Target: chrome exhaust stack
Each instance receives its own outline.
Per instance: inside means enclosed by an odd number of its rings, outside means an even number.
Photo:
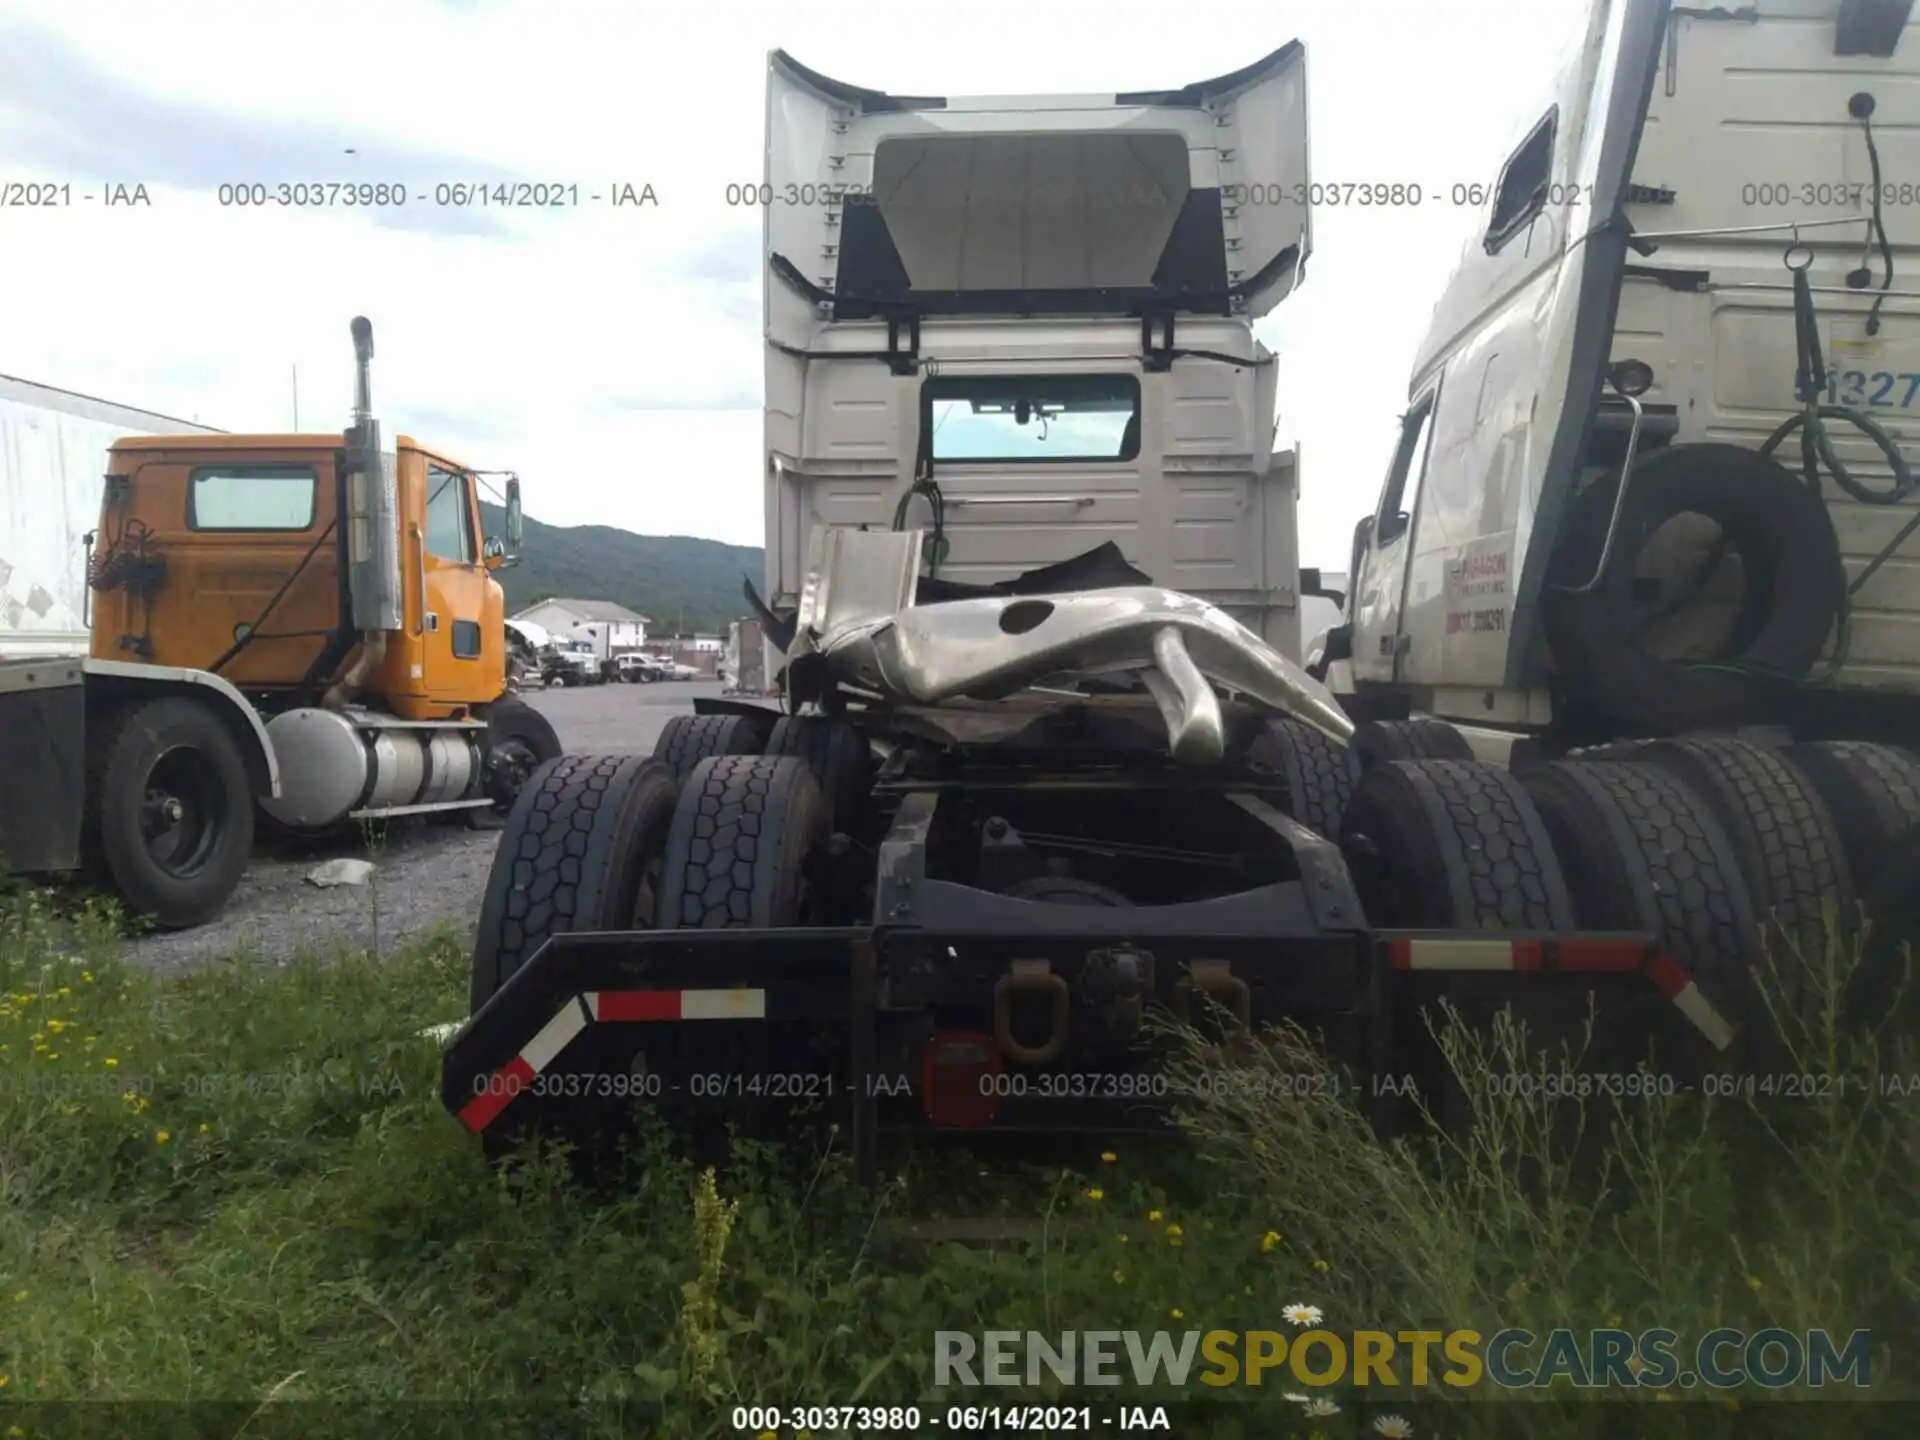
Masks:
[[[371,408],[370,365],[374,352],[371,322],[362,316],[350,322],[356,360],[353,421],[344,434],[346,515],[350,595],[353,627],[369,636],[399,631],[403,625],[400,571],[396,457],[383,450],[380,426]]]

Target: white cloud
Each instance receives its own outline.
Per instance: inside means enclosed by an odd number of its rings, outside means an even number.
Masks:
[[[360,0],[245,5],[209,0],[148,8],[74,0],[12,0],[0,33],[0,152],[62,162],[74,173],[3,171],[6,179],[150,182],[151,209],[12,211],[4,216],[7,257],[0,297],[0,371],[241,430],[290,426],[294,366],[303,428],[344,423],[351,395],[350,315],[376,321],[376,405],[391,427],[416,428],[471,464],[521,470],[537,517],[758,544],[761,525],[757,224],[724,203],[725,185],[761,176],[765,51],[782,46],[830,76],[903,93],[1011,93],[1164,87],[1237,68],[1296,35],[1308,44],[1316,179],[1420,183],[1428,198],[1417,210],[1319,212],[1307,283],[1262,329],[1280,355],[1280,440],[1303,442],[1302,558],[1340,568],[1354,520],[1374,502],[1414,352],[1470,216],[1447,203],[1454,182],[1490,178],[1580,13],[1571,0],[1477,0],[1471,9],[1413,2],[1233,9],[1188,27],[1185,12],[993,0],[942,13],[894,5],[681,7],[664,26],[653,11],[561,0],[399,6]],[[210,191],[229,165],[278,168],[229,181],[533,179],[604,192],[617,181],[654,185],[659,207],[509,214],[499,237],[382,228],[350,214],[223,209]]]

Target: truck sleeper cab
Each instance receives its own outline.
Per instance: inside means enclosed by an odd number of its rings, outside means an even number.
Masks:
[[[1375,511],[1356,531],[1351,608],[1327,675],[1360,714],[1426,712],[1468,725],[1577,743],[1769,722],[1812,735],[1901,740],[1920,733],[1920,589],[1913,580],[1911,449],[1920,433],[1920,299],[1905,277],[1920,259],[1920,209],[1899,202],[1920,172],[1920,151],[1900,108],[1920,69],[1920,40],[1903,7],[1835,0],[1769,0],[1729,10],[1680,9],[1658,0],[1596,0],[1551,87],[1517,119],[1512,150],[1487,159],[1484,203],[1416,359],[1399,445]],[[1810,482],[1794,423],[1812,402],[1820,441]]]
[[[777,51],[769,58],[764,236],[766,330],[767,586],[773,609],[791,612],[804,589],[807,539],[816,527],[932,525],[934,577],[984,587],[1108,544],[1153,581],[1219,604],[1293,658],[1299,655],[1294,455],[1273,453],[1274,358],[1250,329],[1300,283],[1310,248],[1306,113],[1305,50],[1295,42],[1232,74],[1167,91],[1008,97],[893,96],[831,80]]]

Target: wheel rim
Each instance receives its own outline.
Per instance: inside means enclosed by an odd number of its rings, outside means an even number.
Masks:
[[[140,809],[140,831],[144,847],[155,866],[174,880],[190,879],[203,869],[218,847],[223,831],[227,796],[225,784],[207,756],[192,746],[175,746],[161,753],[148,772]]]
[[[496,743],[492,751],[493,789],[496,807],[509,810],[539,762],[531,747],[519,737],[504,737]]]

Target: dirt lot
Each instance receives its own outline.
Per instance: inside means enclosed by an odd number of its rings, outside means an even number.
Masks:
[[[263,847],[225,914],[217,922],[194,930],[146,937],[131,945],[133,958],[160,970],[174,970],[206,959],[244,956],[282,964],[304,946],[318,950],[378,942],[382,947],[451,919],[471,926],[477,913],[498,833],[412,820],[391,826],[379,851],[371,850],[357,833],[325,845]],[[551,719],[568,751],[647,754],[668,718],[688,711],[694,696],[719,694],[717,682],[620,684],[532,693],[529,700]],[[307,874],[324,860],[348,856],[372,859],[377,868],[371,884],[321,889],[307,882]]]

